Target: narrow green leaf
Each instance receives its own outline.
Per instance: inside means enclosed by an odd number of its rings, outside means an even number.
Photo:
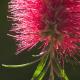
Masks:
[[[66,74],[64,70],[65,69],[61,69],[61,78],[62,76],[65,80],[69,80],[69,79]]]
[[[36,60],[32,62],[24,64],[16,65],[10,65],[2,64],[2,67],[9,68],[18,68],[28,66],[33,64],[39,61],[41,59],[37,59],[39,60]]]
[[[57,75],[61,77],[65,79],[63,80],[69,80],[69,79],[64,69],[64,68],[61,67],[60,64],[57,64],[57,66],[59,70],[59,75]],[[56,60],[56,62],[57,62],[57,61]]]
[[[48,57],[47,53],[46,55],[44,55],[42,59],[40,61],[38,65],[36,70],[35,71],[31,80],[34,80],[39,77],[40,74],[45,66],[46,62],[48,58]],[[43,72],[43,74],[44,74],[44,73]],[[42,76],[43,76],[43,75],[42,74]]]
[[[38,80],[42,80],[48,69],[48,66],[43,70],[38,78]]]

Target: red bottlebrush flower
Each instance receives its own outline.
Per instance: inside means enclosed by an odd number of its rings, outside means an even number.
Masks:
[[[10,19],[12,19],[12,27],[10,31],[10,34],[7,34],[15,38],[18,43],[16,44],[18,45],[17,52],[18,53],[24,50],[24,49],[31,48],[40,41],[44,41],[44,47],[43,45],[44,50],[42,51],[41,52],[40,57],[43,53],[43,55],[38,61],[39,61],[40,59],[40,62],[31,80],[35,80],[37,77],[37,80],[42,80],[43,77],[45,73],[48,69],[50,66],[50,75],[49,80],[54,80],[54,73],[58,75],[63,79],[64,77],[64,80],[69,80],[66,75],[64,71],[64,59],[68,57],[65,56],[69,56],[71,57],[75,60],[77,60],[78,59],[74,56],[76,55],[80,56],[78,52],[80,49],[80,0],[11,0],[9,3],[9,9],[10,15],[7,17]],[[32,64],[36,62],[38,62],[36,61],[33,62],[28,64],[17,65],[17,67],[27,66],[27,65]],[[1,66],[10,67],[16,67],[15,65],[4,65],[4,64]],[[45,68],[45,65],[47,65],[47,68]],[[47,59],[48,61],[48,66],[47,63]],[[57,67],[59,69],[56,69]],[[58,72],[55,71],[57,70]],[[46,47],[47,45],[47,49]],[[55,67],[56,65],[56,68]]]
[[[46,35],[47,39],[45,38],[48,42],[50,41],[49,37],[51,32],[53,34],[56,42],[55,43],[55,49],[59,50],[62,53],[67,55],[67,54],[71,55],[75,54],[73,52],[77,53],[76,52],[76,50],[80,49],[80,46],[76,45],[79,43],[80,43],[80,1],[78,0],[49,0],[51,1],[47,0],[11,0],[9,3],[9,11],[11,14],[10,18],[12,19],[14,23],[11,25],[13,26],[10,31],[11,31],[11,33],[16,39],[19,42],[17,51],[21,51],[27,48],[32,46],[38,42],[42,40],[42,35]],[[59,38],[61,38],[61,42],[60,40]]]
[[[41,16],[42,16],[40,12],[42,9],[42,5],[41,1],[37,0],[32,0],[34,1],[30,0],[11,0],[9,7],[10,10],[9,10],[11,14],[11,17],[10,17],[13,21],[14,23],[12,24],[13,26],[11,30],[12,33],[10,34],[15,34],[14,36],[18,42],[19,42],[17,51],[19,51],[19,52],[27,48],[32,46],[41,40],[41,38],[39,34],[38,33],[40,32],[41,24]]]

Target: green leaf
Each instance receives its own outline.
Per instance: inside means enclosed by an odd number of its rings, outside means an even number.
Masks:
[[[42,80],[48,69],[48,66],[43,70],[38,78],[38,80]]]
[[[59,70],[59,75],[58,76],[62,78],[64,78],[64,80],[69,80],[69,79],[64,69],[64,68],[61,67],[60,64],[57,64],[57,66]]]
[[[43,56],[38,65],[36,70],[35,71],[31,80],[34,80],[38,78],[45,66],[46,62],[48,58],[48,55],[47,54]],[[43,72],[42,75],[38,80],[41,80],[43,77],[45,72]]]
[[[62,76],[65,80],[69,80],[69,79],[66,74],[64,70],[65,69],[61,69],[61,78]]]
[[[33,64],[39,61],[41,59],[37,59],[39,60],[36,60],[32,62],[24,64],[16,65],[10,65],[2,64],[2,67],[9,68],[18,68],[28,66]]]

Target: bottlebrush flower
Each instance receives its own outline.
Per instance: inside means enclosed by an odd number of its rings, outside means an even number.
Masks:
[[[46,42],[50,42],[50,33],[54,34],[53,37],[55,40],[55,49],[66,55],[68,54],[70,55],[74,55],[80,47],[80,46],[76,44],[79,44],[80,42],[80,1],[78,0],[49,0],[51,1],[47,0],[11,0],[9,3],[9,11],[11,15],[7,18],[12,19],[13,23],[12,22],[12,27],[10,31],[11,32],[10,35],[11,35],[15,38],[18,43],[18,47],[17,51],[21,51],[25,49],[33,46],[40,41],[42,41],[43,36],[46,35],[44,39]],[[61,42],[60,40],[59,38],[61,38]]]
[[[40,64],[38,66],[36,71],[39,70],[37,74],[37,72],[35,72],[32,79],[30,80],[35,80],[39,75],[40,73],[40,76],[38,80],[42,80],[42,78],[44,74],[45,71],[43,70],[45,66],[45,64],[47,60],[47,54],[48,54],[50,58],[48,66],[49,67],[51,68],[50,75],[50,80],[54,80],[53,73],[58,73],[53,69],[55,66],[55,65],[59,68],[61,72],[58,74],[65,78],[65,80],[69,80],[68,79],[64,73],[64,60],[66,56],[69,56],[75,60],[77,60],[78,59],[74,56],[76,55],[80,56],[78,52],[80,49],[80,1],[78,0],[11,0],[9,3],[9,11],[10,15],[8,17],[12,21],[12,27],[9,34],[7,34],[15,38],[18,43],[17,44],[18,48],[17,49],[17,53],[18,53],[24,50],[24,49],[31,48],[40,41],[44,41],[44,43],[43,47],[45,51],[42,51],[43,57],[41,60]],[[10,67],[7,65],[4,65],[3,66],[7,67]],[[45,50],[46,45],[48,48]],[[14,66],[12,65],[11,67],[15,67],[15,64]],[[21,65],[17,66],[20,67],[20,66]],[[46,59],[45,57],[46,54]],[[57,58],[58,56],[58,61]],[[55,55],[57,54],[57,56]],[[22,64],[21,66],[23,66]],[[42,74],[41,72],[42,70]],[[56,61],[57,59],[57,62]],[[62,64],[59,64],[60,63]],[[63,68],[60,68],[61,67]]]

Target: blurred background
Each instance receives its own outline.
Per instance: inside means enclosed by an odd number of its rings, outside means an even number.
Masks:
[[[10,68],[5,68],[1,67],[1,64],[21,64],[29,62],[33,60],[34,60],[36,59],[31,57],[31,56],[34,52],[35,54],[39,53],[38,47],[40,46],[39,44],[32,49],[33,50],[28,51],[26,50],[19,54],[20,55],[15,55],[16,49],[16,45],[15,41],[12,37],[5,35],[7,34],[9,29],[10,29],[11,25],[12,22],[11,22],[7,20],[8,10],[8,4],[9,0],[0,0],[0,80],[30,80],[31,77],[33,73],[36,68],[37,63],[27,67],[21,68],[12,69]],[[71,66],[71,64],[67,63],[65,65],[65,69],[68,76],[70,80],[80,80],[80,66],[78,65]],[[46,76],[46,79],[43,80],[48,80]]]

